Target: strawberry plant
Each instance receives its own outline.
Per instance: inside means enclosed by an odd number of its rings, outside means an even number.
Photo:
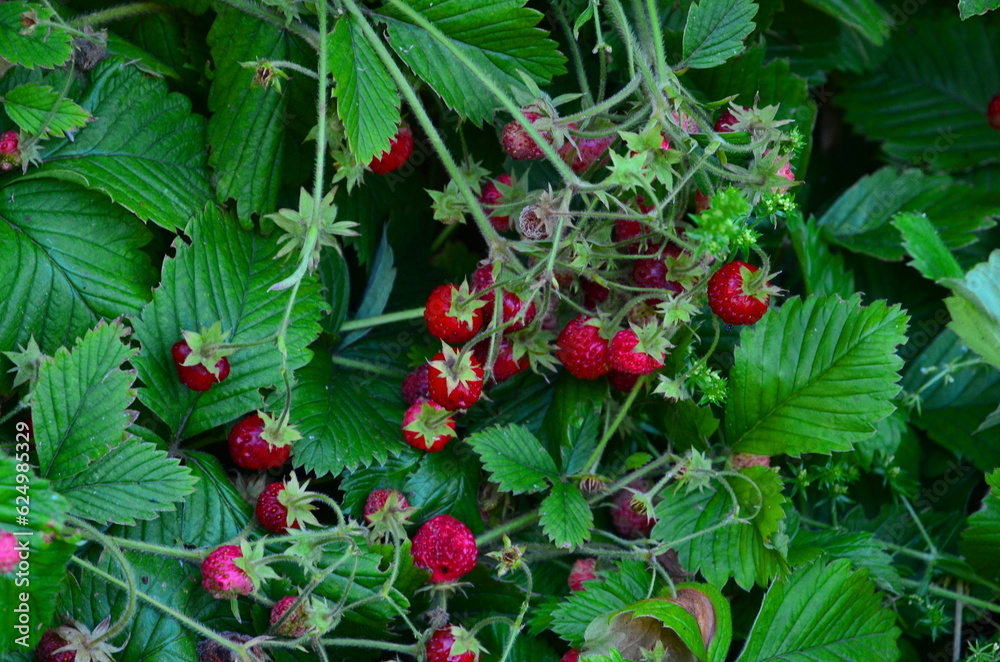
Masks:
[[[0,3],[0,416],[0,652],[4,661],[315,661],[528,662],[1000,660],[1000,148],[1000,27],[995,0],[920,3],[738,0],[379,0],[167,0],[161,3],[13,0]]]

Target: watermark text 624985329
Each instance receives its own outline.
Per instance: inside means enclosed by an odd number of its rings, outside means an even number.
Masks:
[[[31,440],[30,426],[25,422],[18,422],[15,443],[15,456],[16,463],[14,507],[16,523],[21,529],[14,532],[14,548],[17,553],[17,564],[12,570],[15,586],[22,590],[17,591],[15,604],[11,606],[16,617],[13,621],[13,626],[16,633],[13,639],[18,645],[27,647],[31,625],[29,598],[30,580],[29,576],[30,564],[30,552],[29,541],[34,532],[30,528],[30,494],[31,470],[29,462],[29,448]]]

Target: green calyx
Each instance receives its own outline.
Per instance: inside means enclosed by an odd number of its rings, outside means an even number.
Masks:
[[[191,351],[182,364],[186,366],[202,365],[213,375],[217,377],[220,373],[217,365],[218,361],[234,353],[236,348],[227,346],[228,332],[223,332],[221,322],[217,322],[207,329],[202,325],[200,333],[184,330],[182,334]]]
[[[482,373],[477,374],[473,366],[474,357],[471,352],[457,350],[442,342],[442,352],[443,358],[430,363],[431,367],[437,369],[446,380],[447,389],[449,393],[462,385],[466,385],[472,382],[482,381]]]
[[[309,481],[300,484],[294,472],[285,483],[285,489],[278,494],[278,502],[287,509],[286,526],[291,527],[296,523],[303,529],[308,525],[319,526],[319,522],[312,511],[316,509],[312,502],[318,494],[306,490]]]
[[[19,352],[9,351],[2,353],[15,365],[9,372],[16,373],[12,386],[16,387],[25,383],[34,384],[38,377],[39,370],[46,357],[41,351],[33,335],[29,339],[27,347],[19,346]]]
[[[261,434],[261,438],[273,447],[284,447],[290,445],[303,437],[293,426],[288,424],[287,419],[287,413],[283,414],[278,418],[274,418],[262,411],[258,411],[257,413],[264,423],[264,428]]]
[[[317,237],[309,261],[309,269],[313,272],[318,265],[323,247],[330,247],[340,253],[341,249],[338,237],[359,236],[353,229],[358,224],[352,221],[337,221],[338,209],[334,202],[336,187],[318,201],[304,188],[300,189],[299,209],[284,209],[266,216],[286,233],[277,241],[284,244],[274,257],[276,259],[292,254],[297,254],[308,241],[310,232],[316,231]],[[312,222],[315,215],[319,218],[318,228],[313,230]]]
[[[432,447],[435,439],[441,436],[456,437],[457,433],[449,424],[452,420],[450,413],[446,410],[442,410],[429,403],[424,402],[417,416],[412,422],[403,428],[406,431],[413,432],[421,436],[428,450]]]
[[[472,325],[476,312],[488,304],[487,302],[479,297],[477,293],[473,293],[470,288],[468,282],[463,280],[462,284],[453,288],[452,293],[451,304],[447,314],[461,323],[468,326]]]

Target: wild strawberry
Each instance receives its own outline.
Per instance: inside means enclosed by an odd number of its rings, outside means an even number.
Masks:
[[[430,364],[429,377],[429,389],[432,399],[438,404],[449,410],[469,409],[480,399],[483,385],[483,367],[472,352],[459,352],[446,345],[441,353],[434,356]]]
[[[683,292],[683,286],[677,281],[667,280],[668,268],[665,260],[657,257],[637,259],[633,268],[633,281],[638,287],[660,290],[668,290],[675,293]],[[672,244],[663,249],[663,255],[674,258],[680,256],[681,250]]]
[[[500,340],[496,359],[492,367],[492,380],[497,384],[505,381],[525,370],[531,365],[525,352],[519,358],[515,358],[515,347],[510,339],[503,336]],[[485,368],[488,358],[490,341],[486,340],[477,345],[474,349],[475,356]]]
[[[512,292],[504,291],[502,301],[503,301],[502,322],[509,325],[502,331],[505,335],[522,330],[532,323],[536,316],[537,310],[535,303],[532,300],[526,307],[520,297]]]
[[[578,662],[581,653],[581,649],[571,649],[565,653],[559,662]]]
[[[50,629],[43,634],[38,643],[35,652],[35,659],[39,662],[74,662],[76,658],[76,651],[68,649],[62,650],[69,645],[54,629]]]
[[[18,549],[18,539],[14,534],[8,531],[0,531],[0,574],[7,574],[13,572],[16,568],[20,561],[20,557]]]
[[[544,221],[538,214],[538,205],[530,205],[521,210],[518,220],[518,231],[522,237],[528,240],[535,241],[543,240],[549,237],[549,231]]]
[[[217,599],[232,599],[238,596],[251,594],[254,590],[254,582],[248,574],[234,563],[234,559],[243,558],[242,549],[237,545],[223,545],[212,551],[203,561],[201,566],[202,586]]]
[[[559,335],[556,342],[558,349],[556,355],[570,373],[579,378],[589,380],[596,379],[607,373],[610,369],[609,342],[600,335],[599,325],[595,319],[580,315],[569,322]]]
[[[647,481],[640,479],[631,483],[627,489],[620,490],[612,499],[611,516],[613,525],[624,538],[633,539],[648,537],[656,520],[649,518],[634,497],[635,492],[644,493],[649,487]]]
[[[0,170],[6,171],[12,169],[16,166],[21,164],[21,156],[19,146],[19,135],[17,131],[8,131],[0,135]]]
[[[480,198],[480,201],[489,213],[491,208],[500,204],[504,198],[496,183],[497,182],[505,186],[512,186],[512,180],[510,175],[505,173],[501,175],[494,181],[489,181],[483,186]],[[488,217],[493,228],[498,232],[506,232],[510,229],[509,214],[501,216],[492,214]]]
[[[301,637],[309,633],[311,629],[308,622],[307,606],[309,601],[305,598],[286,618],[286,614],[298,600],[298,596],[284,596],[273,605],[269,619],[270,624],[276,634],[289,638],[296,638]]]
[[[243,469],[270,469],[282,466],[289,458],[291,451],[291,443],[301,437],[294,429],[260,411],[245,418],[236,424],[228,435],[228,448],[233,461]]]
[[[413,447],[426,452],[437,452],[443,449],[452,438],[456,436],[454,419],[450,416],[450,412],[436,402],[428,401],[411,405],[404,414],[402,428],[405,441]]]
[[[485,302],[473,296],[467,283],[463,282],[461,286],[447,285],[440,285],[433,290],[427,301],[424,312],[424,318],[431,335],[450,344],[462,344],[472,339],[480,330],[484,321],[482,312]]]
[[[714,126],[714,131],[718,133],[728,132],[732,132],[734,131],[733,127],[738,121],[731,108],[725,108],[720,115]]]
[[[770,294],[777,292],[763,276],[754,276],[758,271],[757,267],[738,260],[723,265],[710,279],[708,286],[708,300],[713,313],[729,325],[754,324],[767,312]]]
[[[617,244],[622,244],[625,252],[629,254],[638,254],[641,247],[641,242],[637,240],[640,237],[647,236],[651,233],[649,226],[641,221],[633,219],[616,219],[612,234],[612,240]]]
[[[367,522],[372,524],[374,515],[388,509],[399,511],[409,509],[409,504],[404,494],[397,489],[379,489],[372,491],[368,496],[364,508],[364,515]]]
[[[180,381],[186,386],[192,390],[201,392],[209,390],[214,384],[225,380],[230,375],[230,364],[227,358],[223,357],[214,364],[214,374],[210,369],[199,363],[192,365],[184,365],[193,351],[187,342],[182,340],[172,346],[171,353]]]
[[[543,152],[536,142],[530,137],[520,123],[514,120],[503,127],[501,138],[502,147],[506,154],[515,160],[521,161],[542,158]],[[525,111],[524,114],[528,121],[533,124],[542,117],[538,113]],[[551,133],[542,130],[541,135],[547,142],[552,143]]]
[[[568,578],[568,585],[571,591],[577,591],[586,590],[582,583],[596,578],[595,568],[597,562],[597,558],[584,558],[575,560]]]
[[[376,174],[384,175],[401,167],[409,158],[413,150],[414,144],[413,134],[408,124],[404,121],[400,125],[396,135],[390,141],[389,150],[374,158],[369,164],[369,169]]]
[[[480,647],[473,635],[463,628],[455,626],[445,626],[435,631],[428,640],[426,644],[426,662],[477,662],[480,657]]]
[[[426,363],[417,368],[404,378],[402,385],[402,392],[403,398],[407,405],[410,406],[430,399],[428,387],[428,375],[429,367]]]
[[[610,295],[610,289],[594,281],[585,278],[581,278],[580,283],[581,289],[584,295],[584,304],[586,308],[594,309],[599,305],[606,302]]]
[[[623,372],[616,370],[610,370],[607,375],[608,381],[618,391],[626,393],[630,393],[639,379],[640,375]]]
[[[560,152],[563,160],[570,164],[573,171],[579,174],[586,172],[596,163],[606,161],[606,155],[609,147],[615,141],[615,135],[598,138],[580,138],[576,140],[576,148],[570,142],[566,142]]]
[[[987,118],[989,125],[995,129],[1000,130],[1000,94],[997,94],[992,98],[988,104],[987,113]]]
[[[199,642],[196,649],[198,662],[237,662],[238,658],[234,652],[214,640],[206,639]],[[264,662],[270,659],[259,646],[251,646],[248,651],[249,655],[246,662]],[[254,638],[252,636],[234,632],[226,631],[219,634],[232,643],[243,644]]]
[[[670,118],[672,122],[686,132],[691,134],[700,133],[700,129],[696,120],[692,117],[686,114],[675,111],[670,113]]]
[[[729,463],[732,469],[737,471],[744,468],[755,466],[759,466],[770,467],[770,456],[742,453],[734,453],[729,459]]]
[[[302,524],[319,524],[312,512],[313,508],[312,501],[315,494],[305,490],[308,483],[299,484],[297,477],[293,474],[287,482],[274,482],[266,486],[257,499],[255,511],[258,520],[263,528],[274,533],[287,533],[288,529],[300,529]]]
[[[448,515],[438,515],[421,526],[412,541],[411,552],[416,566],[431,571],[431,581],[435,583],[452,582],[457,580],[474,569],[477,561],[478,553],[474,536],[464,523]]]
[[[35,659],[39,662],[73,662],[77,660],[84,662],[113,662],[113,654],[120,652],[123,647],[115,647],[105,640],[97,641],[105,636],[110,628],[110,615],[91,630],[78,621],[72,621],[71,624],[48,630],[41,637],[35,650]]]
[[[638,327],[638,334],[635,329],[625,329],[618,331],[612,339],[610,345],[610,361],[613,369],[621,372],[639,375],[651,374],[664,366],[663,362],[666,344],[658,328],[653,325]]]

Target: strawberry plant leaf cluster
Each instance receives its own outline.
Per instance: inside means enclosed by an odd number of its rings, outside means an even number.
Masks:
[[[586,662],[1000,660],[1000,34],[996,1],[660,0],[172,0],[115,4],[86,0],[11,0],[0,4],[0,512],[0,658],[14,662],[251,661]]]

